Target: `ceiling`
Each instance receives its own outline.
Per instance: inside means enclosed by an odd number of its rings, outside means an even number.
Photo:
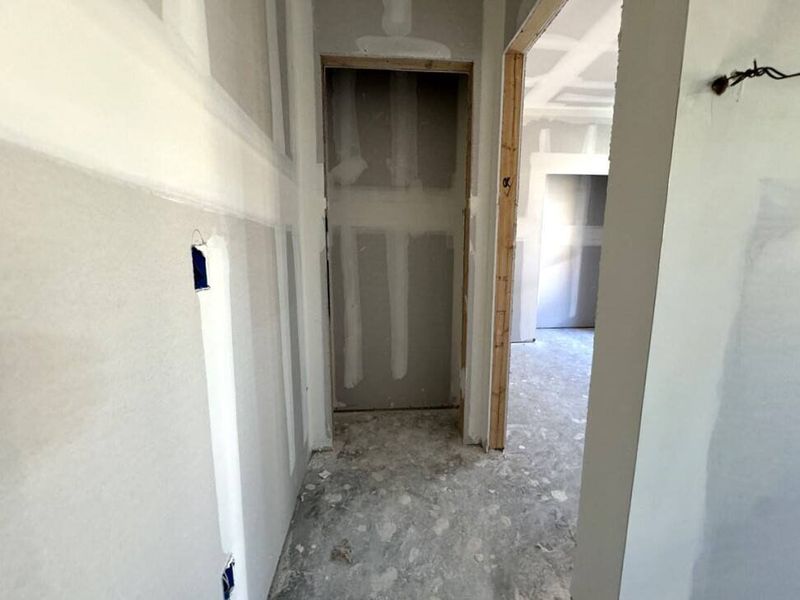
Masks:
[[[621,0],[570,0],[527,54],[526,66],[524,116],[526,122],[538,119],[548,119],[572,122],[610,122],[612,118],[618,53],[617,39],[619,34],[621,14]]]

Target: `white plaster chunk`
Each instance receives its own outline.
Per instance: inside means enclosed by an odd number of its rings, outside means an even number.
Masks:
[[[445,531],[449,528],[450,524],[448,519],[444,517],[440,517],[436,522],[433,529],[437,536],[439,536]]]
[[[397,529],[397,525],[393,522],[385,522],[378,526],[378,533],[380,540],[384,542],[388,542],[395,534]]]
[[[568,495],[562,490],[553,490],[551,493],[552,498],[561,503],[568,501]]]

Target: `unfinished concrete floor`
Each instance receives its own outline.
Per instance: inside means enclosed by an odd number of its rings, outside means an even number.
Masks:
[[[589,330],[543,330],[534,344],[513,344],[509,405],[509,431],[506,453],[484,453],[480,448],[462,446],[454,425],[455,413],[450,410],[336,414],[334,450],[313,456],[271,591],[271,599],[491,599],[568,600],[573,556],[593,333]]]

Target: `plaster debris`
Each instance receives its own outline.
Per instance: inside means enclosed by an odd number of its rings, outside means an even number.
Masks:
[[[295,547],[295,548],[297,552],[302,554],[303,553],[305,549],[303,545],[299,544],[298,543]]]
[[[312,491],[316,489],[316,486],[313,484],[307,484],[306,486],[305,484],[305,489],[309,491]]]
[[[341,494],[335,493],[333,494],[326,494],[325,497],[325,501],[329,503],[330,504],[334,504],[338,503],[342,501],[343,497]]]
[[[318,475],[321,479],[326,480],[331,474],[329,471],[325,470],[322,471],[318,473]]]
[[[402,505],[409,505],[411,502],[411,497],[407,494],[402,494],[399,499],[399,503]]]
[[[331,560],[335,562],[342,562],[350,564],[352,563],[352,548],[348,539],[343,539],[340,543],[333,547],[331,554]]]
[[[352,486],[342,503],[332,509],[322,493],[308,493],[306,501],[297,505],[290,532],[291,540],[278,567],[279,571],[270,600],[328,600],[332,598],[408,598],[458,600],[477,598],[567,600],[575,544],[574,533],[577,522],[581,443],[572,439],[584,426],[571,420],[581,417],[587,402],[580,397],[588,386],[592,333],[542,330],[542,344],[513,344],[511,379],[523,376],[530,381],[509,394],[509,448],[526,447],[503,455],[464,445],[454,425],[454,411],[413,411],[377,413],[341,413],[334,415],[335,452],[317,453],[305,483],[330,488],[334,482],[319,483],[318,471],[325,469]],[[335,559],[331,549],[335,541],[347,539],[352,546],[344,558]],[[397,570],[396,580],[385,591],[373,591],[373,579],[379,588],[389,567]],[[388,541],[381,541],[380,525],[392,521],[397,529]],[[574,376],[575,355],[582,359],[586,376]],[[557,503],[550,491],[563,491],[568,499]],[[537,437],[540,426],[552,431],[546,441]],[[560,357],[552,349],[564,348],[571,363]],[[372,473],[382,473],[386,482],[377,484]],[[293,549],[298,542],[307,548],[302,555]],[[503,463],[511,466],[505,477],[500,475]],[[531,486],[547,478],[551,485]],[[413,501],[406,505],[400,501],[405,494]],[[448,528],[436,528],[446,520]],[[341,486],[326,493],[343,491]],[[447,473],[445,483],[438,478]]]
[[[442,518],[437,519],[433,529],[437,536],[441,536],[450,526],[449,521],[447,518],[442,517]]]
[[[552,498],[561,503],[565,502],[569,499],[568,498],[567,494],[562,490],[553,490],[551,493]]]
[[[393,522],[385,522],[378,526],[378,532],[380,540],[384,542],[388,542],[394,535],[397,529],[397,525]]]

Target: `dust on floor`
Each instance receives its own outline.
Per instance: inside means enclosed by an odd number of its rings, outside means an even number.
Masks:
[[[455,413],[449,410],[336,414],[334,422],[334,450],[313,455],[269,597],[274,600],[317,599],[459,599],[568,600],[573,557],[593,333],[589,330],[545,330],[533,344],[514,344],[512,350],[507,447],[505,454],[462,445],[455,426]]]

